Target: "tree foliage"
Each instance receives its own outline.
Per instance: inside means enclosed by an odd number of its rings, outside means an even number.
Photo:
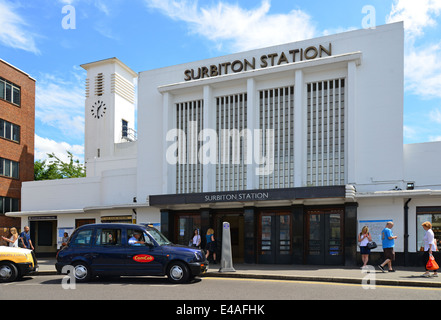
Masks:
[[[67,151],[68,157],[68,161],[66,162],[63,161],[53,153],[47,154],[49,159],[43,161],[39,160],[35,161],[34,166],[34,180],[54,180],[59,179],[78,178],[85,177],[86,175],[85,169],[84,165],[80,163],[78,159],[74,160],[71,152]]]

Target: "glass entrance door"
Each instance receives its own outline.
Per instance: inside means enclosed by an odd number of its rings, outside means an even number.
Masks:
[[[339,265],[343,264],[343,227],[344,209],[329,209],[325,210],[307,210],[307,220],[306,263],[310,264],[335,265]]]
[[[260,234],[259,251],[259,263],[276,264],[288,264],[292,263],[292,218],[290,213],[281,213],[267,212],[260,215],[260,226],[261,230]]]

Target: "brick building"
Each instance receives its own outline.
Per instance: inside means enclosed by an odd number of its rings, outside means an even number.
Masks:
[[[35,80],[23,71],[0,59],[0,235],[9,236],[9,228],[13,227],[20,228],[20,219],[5,216],[5,212],[10,212],[19,211],[21,207],[21,189],[23,181],[32,181],[34,176],[34,143],[35,121]]]

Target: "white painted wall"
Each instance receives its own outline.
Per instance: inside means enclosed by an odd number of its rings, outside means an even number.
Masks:
[[[81,209],[86,206],[99,205],[101,197],[100,192],[100,177],[94,177],[92,178],[66,179],[62,180],[39,181],[23,183],[22,192],[22,211],[62,210],[73,209]]]
[[[409,182],[415,182],[415,189],[441,189],[441,142],[427,142],[429,143],[409,144],[404,146],[404,163],[405,165],[404,170],[405,180]]]
[[[70,179],[58,180],[29,182],[25,183],[22,189],[22,211],[66,210],[97,206],[107,206],[119,204],[131,204],[136,194],[136,169],[132,168],[112,170],[102,172],[101,176],[89,178]]]
[[[151,194],[161,194],[165,191],[172,192],[174,187],[169,176],[173,175],[174,167],[167,165],[163,156],[168,145],[165,141],[166,132],[175,126],[171,115],[176,102],[203,98],[206,80],[197,80],[190,89],[169,91],[165,100],[157,87],[184,82],[184,70],[205,66],[216,65],[230,61],[256,58],[257,66],[261,56],[265,54],[287,52],[293,49],[332,44],[332,56],[356,52],[362,52],[362,60],[359,66],[352,65],[350,72],[347,65],[338,65],[304,70],[303,85],[312,80],[326,80],[342,73],[354,81],[347,84],[355,89],[347,96],[348,106],[346,141],[347,155],[347,183],[357,185],[357,191],[387,190],[397,186],[403,186],[403,67],[404,30],[402,22],[378,27],[374,29],[353,31],[314,39],[215,58],[143,72],[139,74],[139,96],[138,115],[139,144],[143,146],[138,151],[138,176],[137,191],[139,199]],[[246,90],[248,78],[253,77],[252,72],[249,76],[240,78],[233,74],[219,78],[216,84],[212,84],[214,95]],[[283,76],[295,84],[295,73],[281,71],[280,75],[257,79],[256,87],[272,88],[283,82]],[[212,114],[215,110],[213,106],[208,112]],[[248,111],[254,107],[249,105]],[[156,168],[151,171],[146,168]],[[305,135],[307,130],[300,133]]]
[[[174,191],[173,167],[167,166],[164,157],[167,146],[165,136],[168,130],[174,127],[172,111],[175,103],[205,98],[212,101],[215,96],[271,88],[286,84],[296,84],[296,94],[303,94],[301,105],[306,108],[304,92],[307,82],[332,79],[339,76],[347,77],[347,123],[346,142],[348,163],[347,168],[347,183],[355,185],[358,193],[365,193],[389,190],[397,186],[405,190],[405,181],[415,182],[417,188],[441,188],[441,171],[439,165],[441,158],[441,142],[410,145],[403,146],[403,59],[404,35],[402,22],[366,30],[360,30],[288,44],[147,71],[139,73],[138,98],[138,142],[119,144],[121,118],[126,117],[131,125],[136,110],[122,98],[109,96],[109,107],[115,107],[115,112],[106,113],[106,121],[96,122],[90,116],[89,106],[93,99],[86,99],[86,153],[88,178],[24,183],[22,191],[22,211],[66,210],[105,206],[130,204],[136,195],[138,204],[146,204],[149,195],[161,194]],[[189,88],[161,94],[157,87],[184,82],[184,70],[237,60],[256,58],[257,66],[261,55],[285,52],[295,49],[328,44],[332,43],[333,56],[361,52],[361,62],[330,63],[310,68],[284,71],[283,66],[277,74],[257,76],[252,73],[245,76],[234,74],[219,78],[207,88],[205,80],[189,83]],[[359,220],[382,220],[393,219],[395,223],[394,231],[397,236],[396,251],[403,251],[403,217],[404,197],[376,197],[355,199],[359,202],[358,214]],[[416,250],[416,206],[441,205],[439,199],[427,196],[413,199],[410,204],[409,215],[409,250]],[[305,170],[304,144],[306,131],[305,121],[306,113],[304,109],[297,111],[296,143],[301,146],[296,151],[297,170]],[[110,74],[116,71],[129,79],[132,75],[118,65],[106,64],[89,69],[89,75],[92,95],[94,76],[99,72]],[[160,223],[160,211],[155,208],[144,207],[137,209],[138,223]],[[81,213],[81,219],[93,218],[100,222],[100,215],[116,215],[131,214],[131,208]],[[58,227],[73,226],[77,217],[73,214],[58,214]],[[212,174],[205,178],[205,192],[213,191]],[[206,122],[213,125],[213,104],[205,114],[212,119]],[[258,100],[254,94],[248,98],[256,110]],[[257,179],[249,179],[248,189],[256,188]],[[98,147],[103,147],[102,157],[97,160],[95,152]],[[302,179],[306,172],[296,172],[296,179]],[[256,122],[248,124],[252,128],[259,128]],[[303,186],[304,181],[297,181],[295,186]],[[259,119],[254,116],[250,114],[250,119]]]
[[[403,218],[404,206],[403,198],[392,198],[386,197],[384,198],[358,199],[359,206],[357,213],[359,221],[364,220],[393,220],[394,224],[393,231],[394,235],[399,237],[395,241],[395,251],[400,252],[404,251],[404,222]],[[378,239],[373,241],[378,242]]]

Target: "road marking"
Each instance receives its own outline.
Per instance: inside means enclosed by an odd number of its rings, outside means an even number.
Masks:
[[[155,287],[177,287],[181,285],[166,285],[168,284],[160,285],[151,285],[147,284],[148,286]]]
[[[361,284],[340,283],[332,282],[311,281],[291,280],[287,280],[265,279],[241,278],[230,278],[224,277],[216,278],[212,277],[208,277],[203,280],[219,280],[240,281],[263,282],[269,282],[288,283],[311,284],[320,285],[343,286],[361,287],[363,285]],[[441,288],[425,287],[398,286],[384,285],[375,285],[375,287],[380,288],[386,288],[401,289],[412,290],[435,291],[441,291]]]
[[[14,282],[10,282],[8,283],[2,283],[1,286],[7,286],[13,284],[14,284]]]

